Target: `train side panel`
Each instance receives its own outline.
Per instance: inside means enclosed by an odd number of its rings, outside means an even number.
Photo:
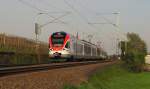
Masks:
[[[85,41],[83,41],[76,39],[77,38],[72,36],[71,38],[71,42],[70,46],[71,50],[71,53],[70,56],[71,54],[74,58],[79,59],[84,59],[82,60],[87,59],[99,59],[103,56],[101,56],[101,52],[100,48],[99,48],[95,45],[89,43]]]

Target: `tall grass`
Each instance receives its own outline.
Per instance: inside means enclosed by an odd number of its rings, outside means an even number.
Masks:
[[[0,55],[0,65],[28,65],[33,64],[46,63],[50,63],[50,59],[49,59],[48,55],[40,55],[40,59],[39,61],[36,54],[14,54],[12,55]]]
[[[69,85],[66,87],[66,85],[64,89],[149,89],[150,89],[150,73],[146,72],[138,73],[130,72],[127,70],[123,68],[119,65],[112,65],[114,66],[110,66],[102,70],[98,71],[90,77],[87,83],[82,83],[80,86],[76,87],[73,86],[73,88]]]

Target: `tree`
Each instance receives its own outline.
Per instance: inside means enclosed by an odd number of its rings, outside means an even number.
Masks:
[[[145,57],[147,53],[147,49],[146,44],[139,36],[138,34],[132,33],[128,33],[127,35],[128,41],[126,42],[124,41],[120,42],[121,46],[120,47],[122,51],[122,55],[121,53],[123,61],[125,61],[125,62],[131,70],[138,72],[142,71],[143,67],[143,66],[145,63]],[[125,53],[125,54],[123,53],[124,51]]]

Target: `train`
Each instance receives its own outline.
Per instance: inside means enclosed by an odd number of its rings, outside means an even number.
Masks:
[[[64,58],[72,60],[75,59],[105,59],[107,56],[106,52],[102,50],[102,48],[101,47],[90,42],[84,40],[80,40],[77,36],[74,36],[68,33],[61,31],[59,32],[55,32],[50,35],[49,40],[49,57],[53,59],[60,58]]]

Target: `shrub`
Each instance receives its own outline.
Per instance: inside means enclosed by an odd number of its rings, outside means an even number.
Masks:
[[[125,63],[126,63],[127,67],[136,72],[141,72],[143,70],[143,66],[145,63],[145,57],[147,53],[147,48],[145,42],[139,37],[140,36],[134,33],[128,33],[127,36],[128,40],[127,42],[121,42],[121,46],[120,47],[122,51],[122,58]],[[125,46],[125,43],[126,43],[127,46]],[[125,54],[123,53],[124,51],[125,53]]]

